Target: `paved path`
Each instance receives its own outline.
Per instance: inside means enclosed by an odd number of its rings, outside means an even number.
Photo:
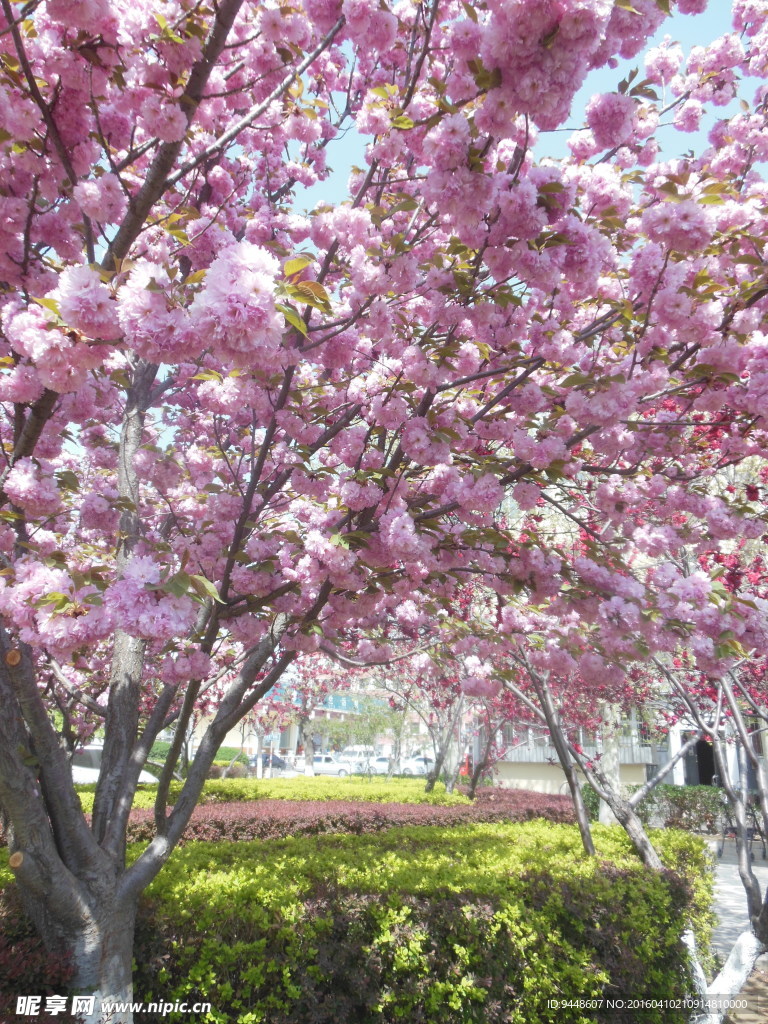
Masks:
[[[715,910],[720,922],[714,931],[713,942],[714,949],[724,958],[729,952],[736,939],[748,926],[745,894],[737,868],[734,841],[729,839],[725,845],[723,855],[717,863],[715,896]],[[768,954],[764,954],[758,961],[754,972],[739,995],[739,1000],[747,1000],[747,1008],[733,1011],[727,1019],[732,1024],[766,1024],[768,1020]],[[762,860],[762,847],[755,842],[753,869],[764,891],[768,882],[768,860]]]

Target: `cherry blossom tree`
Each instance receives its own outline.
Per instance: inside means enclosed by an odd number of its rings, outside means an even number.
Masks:
[[[516,744],[506,744],[504,733],[506,727],[519,727],[523,724],[531,722],[538,727],[540,723],[518,700],[513,698],[509,690],[501,688],[494,697],[486,694],[475,699],[472,704],[471,713],[473,717],[473,736],[476,741],[476,756],[471,765],[467,780],[467,795],[474,799],[480,781],[492,777],[495,766],[505,759],[508,750]]]
[[[744,604],[737,615],[714,602],[711,575],[666,567],[665,557],[681,549],[761,537],[760,505],[714,486],[724,467],[764,457],[768,356],[764,254],[768,189],[759,172],[765,151],[767,12],[756,0],[734,0],[732,33],[687,55],[668,42],[645,55],[645,77],[624,82],[577,113],[567,162],[537,159],[539,136],[568,122],[572,98],[590,70],[637,56],[673,5],[672,0],[397,0],[297,0],[294,5],[106,0],[1,0],[0,231],[2,498],[0,537],[0,799],[16,877],[27,910],[50,945],[73,951],[76,989],[118,999],[131,996],[131,943],[138,896],[164,864],[185,828],[219,744],[302,655],[395,622],[403,631],[441,620],[469,578],[496,596],[498,637],[515,641],[531,607],[551,628],[535,668],[567,676],[575,667],[597,687],[613,687],[627,662],[673,651],[684,633],[700,669],[715,675],[767,639],[762,607]],[[159,732],[172,725],[176,734],[156,793],[156,838],[126,867],[126,824],[140,771]],[[532,526],[518,530],[497,510],[509,492],[522,510],[554,507],[584,530],[583,549],[568,558]],[[347,200],[303,210],[301,190],[325,179],[349,131],[366,143],[364,166],[351,168]],[[67,762],[70,750],[97,728],[104,732],[103,763],[90,822],[82,815]],[[666,120],[688,133],[710,109],[723,112],[698,156],[661,156],[655,129]],[[203,701],[214,711],[175,804],[169,808],[168,788],[187,728]],[[360,640],[359,659],[386,660],[380,640]],[[701,13],[706,0],[678,0],[682,13]],[[464,637],[458,654],[487,658]]]

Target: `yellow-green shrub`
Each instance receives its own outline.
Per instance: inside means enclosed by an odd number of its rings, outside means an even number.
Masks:
[[[340,778],[325,776],[299,776],[294,778],[258,779],[250,778],[209,779],[204,785],[201,802],[225,802],[264,799],[321,800],[360,800],[368,802],[396,802],[426,804],[446,806],[471,803],[467,797],[459,793],[448,794],[439,782],[432,793],[424,793],[424,779],[408,778],[385,780],[352,777]],[[137,808],[153,807],[156,787],[151,784],[138,788],[133,806]],[[77,787],[84,811],[91,811],[95,789],[95,784]],[[175,781],[170,788],[170,803],[174,800],[183,785]]]
[[[613,1019],[597,1007],[555,1006],[552,1000],[599,1000],[611,996],[677,998],[688,991],[686,954],[680,938],[690,916],[705,930],[708,870],[701,842],[692,837],[664,833],[654,838],[669,864],[680,864],[681,874],[648,872],[636,861],[620,829],[595,828],[599,857],[584,857],[575,827],[532,821],[524,824],[402,828],[373,835],[304,837],[258,843],[191,844],[176,852],[150,890],[137,944],[137,999],[209,1000],[214,1008],[206,1020],[220,1024],[337,1024],[340,1020],[364,1024],[503,1024],[584,1024]],[[641,1023],[684,1021],[685,1014],[646,1010]]]

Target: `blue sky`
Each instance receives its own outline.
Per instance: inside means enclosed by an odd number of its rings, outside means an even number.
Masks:
[[[542,133],[536,147],[537,156],[568,157],[567,141],[571,134],[582,125],[585,107],[592,95],[615,90],[619,82],[634,68],[641,70],[635,84],[644,78],[643,65],[644,51],[631,60],[620,60],[617,69],[603,68],[592,72],[575,98],[572,107],[572,117],[562,129],[554,132]],[[343,140],[336,140],[329,148],[329,165],[333,170],[328,180],[302,192],[297,188],[296,209],[310,209],[319,202],[335,204],[348,197],[347,184],[352,165],[364,166],[364,152],[367,141],[351,129]],[[706,45],[732,29],[730,3],[719,0],[709,0],[708,9],[701,15],[687,16],[676,13],[666,20],[645,49],[660,43],[666,35],[681,44],[686,54],[695,45]],[[657,137],[664,154],[670,158],[692,149],[698,151],[706,146],[706,134],[714,120],[729,115],[729,108],[718,108],[697,133],[683,134],[671,128],[660,127]]]

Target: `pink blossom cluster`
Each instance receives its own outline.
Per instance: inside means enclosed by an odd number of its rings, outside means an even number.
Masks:
[[[77,588],[67,570],[50,567],[27,557],[17,562],[12,579],[0,579],[0,613],[18,629],[20,639],[25,643],[54,652],[58,657],[68,658],[73,650],[83,645],[95,645],[114,630],[115,622],[99,601],[98,591],[88,586]],[[60,612],[58,603],[60,598],[63,606]]]
[[[119,179],[115,174],[107,173],[89,181],[81,181],[74,188],[73,195],[81,210],[86,216],[101,224],[112,224],[120,221],[127,208],[127,200]]]
[[[631,96],[617,93],[608,93],[595,96],[591,99],[586,109],[587,122],[591,130],[597,145],[600,149],[610,148],[621,145],[631,139],[635,130],[637,103]]]
[[[461,681],[461,689],[468,697],[485,698],[492,698],[497,696],[501,690],[501,682],[497,680],[476,676],[466,676]]]
[[[518,113],[529,114],[541,128],[556,128],[567,115],[572,97],[584,78],[605,36],[613,6],[608,0],[570,0],[553,5],[545,0],[502,2],[498,0],[489,5],[491,14],[482,37],[479,53],[488,69],[501,69],[502,81],[500,87],[490,92],[478,117],[478,125],[484,130],[498,131],[507,127]]]
[[[268,370],[282,366],[280,349],[284,324],[275,307],[275,281],[279,268],[277,261],[262,247],[244,241],[235,243],[223,250],[208,269],[203,287],[190,305],[191,328],[203,346],[214,345],[226,360],[237,366],[253,366]]]
[[[195,604],[189,596],[179,596],[162,590],[161,567],[151,556],[135,554],[131,557],[121,577],[111,584],[104,595],[104,608],[129,634],[154,640],[168,640],[185,634],[194,621]]]
[[[59,277],[58,285],[52,296],[58,304],[59,314],[67,326],[72,327],[89,338],[107,341],[113,341],[119,338],[121,334],[117,313],[117,308],[112,295],[95,270],[84,267],[67,267]]]
[[[183,310],[173,300],[171,294],[171,283],[164,266],[142,259],[133,266],[127,279],[117,293],[117,314],[126,344],[143,357],[153,360],[179,358],[186,354],[189,343],[187,334],[188,320]]]
[[[676,203],[659,203],[648,208],[643,212],[642,219],[643,230],[651,240],[681,253],[700,251],[708,244],[712,236],[711,218],[706,207],[701,206],[691,199]]]
[[[172,656],[166,656],[160,666],[160,674],[164,682],[172,685],[192,679],[199,680],[205,679],[209,673],[211,661],[210,656],[199,650],[191,649]]]

